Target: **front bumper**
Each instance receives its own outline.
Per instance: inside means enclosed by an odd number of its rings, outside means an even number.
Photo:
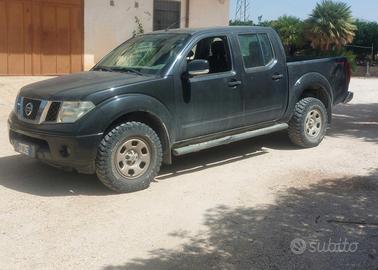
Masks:
[[[39,130],[31,125],[23,122],[14,115],[12,113],[8,121],[9,131],[9,140],[14,147],[16,143],[24,143],[32,146],[35,150],[35,158],[45,162],[53,166],[69,170],[75,170],[81,173],[91,174],[95,172],[95,160],[97,153],[97,149],[102,138],[102,134],[86,135],[76,135],[54,130],[48,132]]]

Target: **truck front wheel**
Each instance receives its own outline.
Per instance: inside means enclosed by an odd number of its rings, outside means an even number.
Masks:
[[[158,136],[150,127],[142,123],[134,122],[127,122],[117,126],[105,135],[99,147],[96,162],[96,172],[98,177],[103,184],[112,190],[121,193],[138,191],[148,188],[151,181],[158,175],[162,161],[162,147]]]
[[[309,148],[318,146],[321,143],[325,136],[328,123],[327,111],[323,103],[319,100],[315,98],[309,97],[301,100],[296,104],[294,113],[292,118],[289,123],[289,136],[292,142],[297,145],[302,147]]]

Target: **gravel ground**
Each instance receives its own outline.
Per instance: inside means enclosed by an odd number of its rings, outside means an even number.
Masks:
[[[131,194],[115,195],[102,186],[95,177],[60,171],[14,153],[8,142],[6,122],[19,86],[45,78],[2,77],[0,81],[0,143],[0,269],[103,269],[107,270],[134,269],[236,269],[378,269],[378,79],[352,79],[351,89],[356,93],[352,104],[338,106],[335,110],[333,126],[323,143],[318,148],[303,150],[292,146],[284,132],[270,135],[178,158],[172,166],[164,167],[161,174],[148,190]]]

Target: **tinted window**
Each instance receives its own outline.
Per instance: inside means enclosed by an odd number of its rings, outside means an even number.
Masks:
[[[272,47],[269,38],[266,34],[251,34],[247,35],[239,35],[239,41],[244,63],[246,68],[251,68],[264,66],[270,63],[274,58]]]
[[[267,34],[258,34],[261,46],[264,59],[264,64],[267,65],[274,59],[273,51],[270,40]]]
[[[210,69],[210,73],[217,73],[226,72],[231,70],[231,59],[229,45],[227,37],[223,36],[219,36],[217,37],[212,37],[206,38],[201,40],[195,45],[187,56],[187,60],[188,62],[201,59],[209,62]]]

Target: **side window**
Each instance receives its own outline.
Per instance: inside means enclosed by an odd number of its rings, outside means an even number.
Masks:
[[[274,58],[272,47],[269,38],[266,34],[248,34],[244,35],[239,35],[239,41],[242,55],[245,67],[248,68],[260,67],[268,65]]]
[[[240,35],[239,38],[240,45],[243,58],[244,64],[246,68],[251,68],[255,67],[264,66],[264,62],[259,41],[257,34],[251,34],[249,35]]]
[[[259,38],[261,45],[262,50],[264,58],[264,64],[267,65],[272,61],[274,60],[274,56],[272,46],[269,38],[267,34],[259,34]]]
[[[186,58],[188,62],[195,60],[206,60],[209,62],[210,70],[209,74],[219,73],[224,72],[231,71],[231,60],[230,49],[228,40],[226,36],[217,36],[215,37],[211,37],[200,40],[192,49],[189,53]]]

